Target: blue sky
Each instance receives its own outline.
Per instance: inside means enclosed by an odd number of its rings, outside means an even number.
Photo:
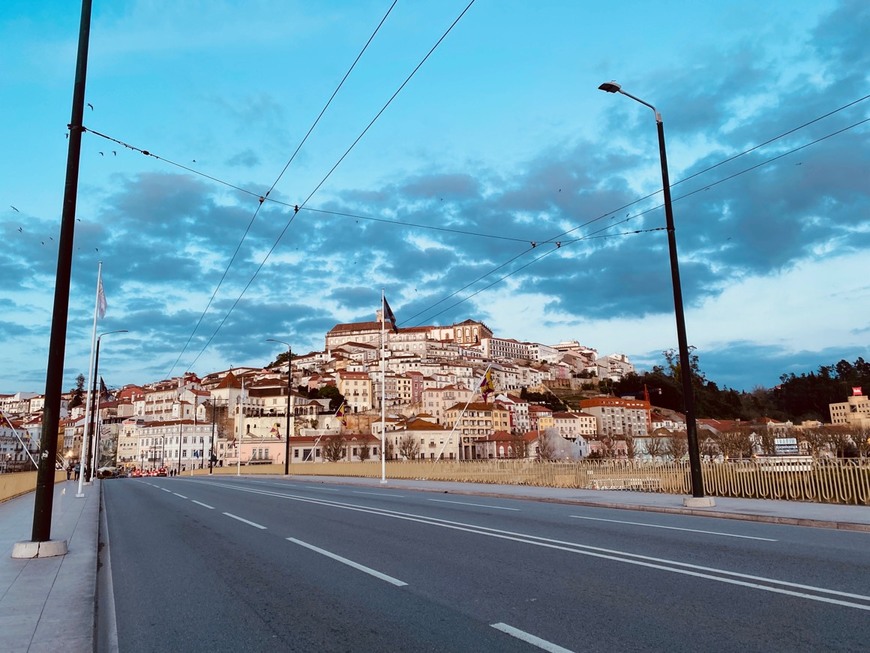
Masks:
[[[201,374],[235,365],[265,365],[282,349],[265,339],[288,340],[299,353],[322,349],[324,333],[337,323],[372,319],[383,288],[402,327],[480,318],[499,336],[548,343],[574,339],[605,354],[623,352],[644,370],[677,343],[653,112],[623,96],[600,93],[598,85],[611,79],[658,108],[664,118],[688,335],[708,379],[739,390],[774,386],[782,373],[813,371],[820,365],[870,356],[870,161],[869,4],[862,0],[770,2],[611,2],[477,0],[464,12],[469,0],[351,2],[95,0],[92,21],[81,166],[64,387],[87,372],[98,261],[102,261],[108,311],[97,332],[128,329],[103,340],[100,369],[108,385],[149,382],[189,370]],[[0,392],[44,391],[80,9],[76,2],[11,0],[0,6],[4,145],[0,159],[0,276]],[[390,13],[302,146],[305,136],[386,13]]]

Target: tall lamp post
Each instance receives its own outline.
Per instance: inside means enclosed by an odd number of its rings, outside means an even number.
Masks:
[[[108,335],[118,333],[127,333],[127,330],[114,330],[116,331],[105,332],[98,335],[94,352],[94,366],[91,393],[89,398],[90,404],[90,423],[88,427],[91,463],[82,456],[82,471],[79,482],[78,496],[83,496],[81,486],[83,481],[89,482],[96,471],[99,460],[98,454],[99,438],[95,433],[95,428],[100,423],[96,417],[99,406],[97,391],[100,346],[102,337]]]
[[[289,475],[290,443],[290,428],[291,390],[292,385],[291,368],[291,357],[292,359],[291,345],[286,342],[269,338],[266,342],[273,342],[287,346],[288,359],[287,360],[288,367],[287,376],[287,390],[285,423],[285,451],[284,474],[285,476]]]
[[[619,93],[650,108],[654,113],[657,126],[667,232],[669,249],[681,374],[686,421],[692,492],[692,498],[684,501],[685,505],[696,507],[707,507],[715,505],[712,498],[705,497],[696,425],[691,366],[687,340],[673,214],[662,116],[654,106],[643,100],[622,90],[621,86],[611,80],[600,85],[598,89],[610,93]]]

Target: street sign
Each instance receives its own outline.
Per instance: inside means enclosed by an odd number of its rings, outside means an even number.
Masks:
[[[774,443],[775,455],[795,455],[799,454],[799,449],[797,439],[792,437],[787,438],[775,438]]]

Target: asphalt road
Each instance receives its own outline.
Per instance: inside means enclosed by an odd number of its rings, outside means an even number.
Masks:
[[[373,489],[278,479],[177,477],[115,480],[103,484],[119,651],[567,651],[866,651],[870,635],[870,534],[674,515],[400,490],[387,486]]]

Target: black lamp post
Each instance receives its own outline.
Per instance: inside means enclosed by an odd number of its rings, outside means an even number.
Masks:
[[[686,421],[692,492],[693,498],[697,500],[692,505],[713,505],[712,500],[705,498],[696,425],[691,366],[687,340],[673,214],[662,116],[653,105],[622,90],[620,85],[612,81],[600,84],[599,89],[609,93],[620,93],[652,109],[655,115],[657,126],[667,232],[669,249],[681,374]]]
[[[292,385],[291,368],[291,361],[292,353],[290,344],[286,342],[274,339],[267,339],[267,342],[273,342],[287,346],[288,359],[287,360],[288,367],[287,376],[287,385],[285,437],[285,452],[284,475],[289,475],[290,443],[290,428],[291,390]]]

